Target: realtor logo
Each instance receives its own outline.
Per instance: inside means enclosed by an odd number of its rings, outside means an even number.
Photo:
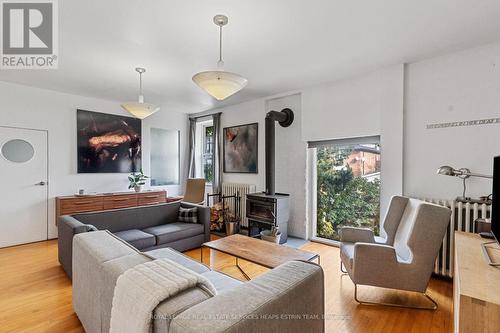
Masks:
[[[16,0],[0,0],[1,8],[1,12],[0,16],[2,20],[1,45],[1,59],[0,68],[5,69],[53,69],[57,68],[58,33],[57,24],[57,4],[56,0],[32,0],[28,2]]]

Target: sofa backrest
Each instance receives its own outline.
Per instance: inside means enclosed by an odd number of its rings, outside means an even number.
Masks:
[[[112,210],[97,212],[76,214],[72,216],[84,224],[90,224],[101,230],[108,230],[112,232],[134,229],[142,229],[154,226],[173,222],[177,222],[179,208],[181,204],[180,202],[169,203],[149,206],[134,207],[121,209]]]
[[[280,332],[315,332],[320,333],[324,332],[324,305],[324,274],[321,266],[311,262],[295,261],[289,261],[239,286],[220,293],[202,302],[187,308],[172,319],[168,333],[188,333],[211,332],[237,333],[246,332],[275,333]]]

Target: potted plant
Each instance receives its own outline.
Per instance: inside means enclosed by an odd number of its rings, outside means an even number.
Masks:
[[[142,168],[139,172],[135,172],[129,175],[128,178],[130,183],[128,189],[132,189],[133,187],[136,192],[141,192],[142,188],[142,185],[145,185],[146,181],[146,179],[151,178],[145,175],[144,174]]]

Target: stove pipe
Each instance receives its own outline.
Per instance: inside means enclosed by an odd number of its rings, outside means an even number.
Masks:
[[[265,149],[266,171],[265,180],[266,178],[266,194],[271,195],[275,195],[275,124],[276,120],[282,127],[288,127],[293,123],[294,117],[293,110],[286,108],[281,111],[271,111],[267,113],[265,120]]]

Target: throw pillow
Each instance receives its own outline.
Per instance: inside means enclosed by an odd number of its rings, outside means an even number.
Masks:
[[[180,207],[179,210],[178,220],[181,222],[196,223],[198,222],[198,216],[197,207],[191,208],[186,208]]]

